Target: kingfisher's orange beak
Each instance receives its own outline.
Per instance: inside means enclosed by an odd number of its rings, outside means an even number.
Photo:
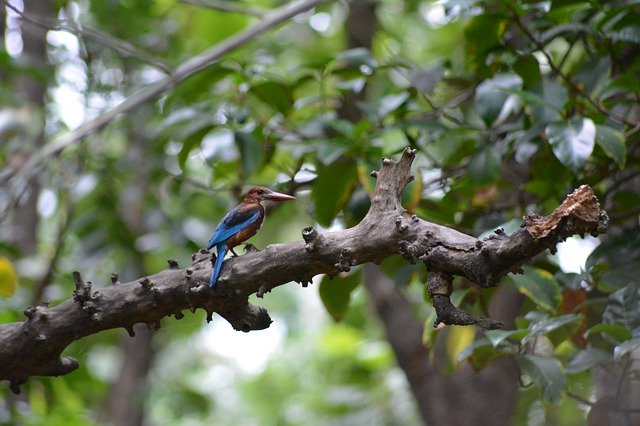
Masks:
[[[263,196],[264,199],[267,200],[279,202],[287,201],[296,199],[295,198],[295,197],[285,194],[273,191],[271,191]]]

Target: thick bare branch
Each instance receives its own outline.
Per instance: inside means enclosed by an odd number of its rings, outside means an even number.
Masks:
[[[73,298],[51,308],[44,305],[25,309],[25,322],[0,325],[0,380],[9,380],[14,390],[33,375],[55,376],[68,373],[78,366],[72,358],[60,358],[61,353],[71,342],[103,330],[122,327],[133,333],[134,324],[142,323],[158,328],[163,317],[173,315],[182,319],[184,310],[202,308],[208,313],[208,321],[216,311],[237,330],[248,331],[269,327],[271,320],[265,309],[248,304],[248,297],[255,293],[261,297],[275,287],[294,281],[306,284],[317,274],[332,274],[349,271],[352,266],[369,262],[378,263],[388,257],[401,254],[411,262],[422,260],[430,271],[430,276],[441,278],[439,282],[429,282],[429,288],[442,322],[475,325],[494,329],[496,321],[471,318],[467,314],[449,307],[450,275],[462,276],[483,287],[496,285],[499,279],[547,248],[554,249],[557,243],[575,233],[602,233],[606,228],[606,217],[589,187],[583,185],[548,217],[528,216],[519,231],[510,236],[498,229],[496,235],[481,241],[452,229],[431,223],[406,213],[400,203],[401,192],[411,179],[410,168],[415,156],[415,150],[406,149],[397,163],[384,158],[381,170],[375,173],[378,179],[370,210],[362,222],[353,228],[320,234],[312,228],[305,228],[301,241],[274,245],[225,261],[217,286],[212,290],[207,287],[211,270],[210,254],[204,249],[194,255],[192,265],[180,270],[175,260],[168,261],[169,268],[157,274],[124,284],[119,283],[117,275],[111,276],[112,286],[92,292],[91,284],[75,273],[76,288]]]

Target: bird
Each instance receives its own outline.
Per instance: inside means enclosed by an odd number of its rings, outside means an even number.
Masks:
[[[241,202],[224,216],[216,228],[208,244],[207,250],[209,250],[216,246],[216,258],[212,273],[210,280],[209,287],[212,288],[216,285],[227,250],[231,250],[234,256],[237,256],[233,248],[242,243],[257,233],[263,223],[265,215],[265,210],[261,203],[262,201],[267,200],[281,202],[295,199],[295,197],[274,191],[268,188],[261,186],[257,186],[250,189]]]

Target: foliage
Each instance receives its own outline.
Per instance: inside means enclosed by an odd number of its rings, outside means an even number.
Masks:
[[[636,279],[640,266],[639,195],[638,85],[640,17],[636,6],[622,2],[554,1],[550,2],[464,1],[424,2],[377,1],[378,28],[372,49],[344,49],[345,3],[329,4],[293,21],[173,88],[168,94],[50,161],[41,176],[39,255],[22,260],[4,232],[0,247],[0,320],[17,321],[48,266],[55,270],[45,296],[54,303],[72,293],[71,270],[79,270],[105,286],[113,270],[124,278],[163,268],[167,258],[185,259],[205,244],[214,225],[248,184],[271,184],[298,191],[298,201],[271,211],[262,231],[252,240],[257,246],[299,239],[299,229],[315,222],[323,228],[352,226],[365,215],[373,183],[367,173],[378,168],[381,156],[393,156],[407,145],[419,150],[415,183],[407,188],[404,206],[413,214],[476,235],[515,224],[528,211],[546,213],[582,182],[593,186],[613,222],[613,231],[592,253],[579,273],[563,271],[552,255],[501,282],[527,296],[513,330],[485,332],[462,350],[453,339],[471,340],[473,336],[450,333],[442,337],[430,328],[434,318],[428,301],[413,297],[425,330],[425,344],[435,351],[437,339],[447,339],[452,368],[467,361],[479,370],[496,358],[513,355],[529,388],[523,388],[516,419],[541,410],[549,421],[586,414],[567,393],[589,399],[597,366],[623,367],[640,344],[640,304]],[[318,292],[331,317],[344,323],[321,326],[321,337],[301,329],[297,297],[312,298],[308,291],[287,293],[278,308],[287,324],[285,354],[254,375],[238,379],[234,406],[190,379],[212,367],[199,359],[181,363],[174,376],[152,373],[153,395],[169,398],[161,389],[170,389],[176,413],[203,421],[222,418],[217,410],[222,406],[230,419],[238,419],[244,403],[268,424],[298,424],[301,410],[311,411],[318,422],[351,421],[386,416],[390,423],[408,421],[387,405],[397,391],[389,350],[368,318],[369,313],[356,298],[361,274],[355,269],[347,277],[323,278]],[[57,1],[55,7],[80,21],[137,46],[173,66],[254,22],[251,17],[166,1],[92,2]],[[86,118],[96,115],[155,80],[162,71],[133,54],[127,57],[89,38],[66,36],[48,47],[56,75],[46,80],[52,96],[46,112],[47,135],[54,136],[77,124],[62,108],[80,108]],[[97,413],[113,382],[118,355],[116,334],[86,339],[70,351],[88,366],[71,376],[31,383],[26,389],[30,412],[0,402],[0,423],[12,419],[85,424]],[[0,65],[12,79],[0,79],[0,132],[4,141],[0,162],[4,169],[25,146],[41,113],[22,106],[11,86],[26,71],[19,54],[1,52]],[[384,271],[409,293],[420,291],[426,272],[418,266],[393,258],[383,264]],[[167,351],[180,352],[169,342],[195,340],[203,319],[195,316],[159,333]],[[454,301],[482,314],[492,297],[460,282]],[[358,97],[358,119],[349,121],[338,110],[346,98]],[[148,396],[145,402],[160,425],[165,411]],[[278,2],[263,0],[254,7],[274,8]],[[20,279],[14,295],[11,275],[15,269]]]

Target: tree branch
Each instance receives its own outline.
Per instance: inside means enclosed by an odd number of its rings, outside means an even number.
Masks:
[[[121,116],[136,109],[141,105],[155,98],[198,72],[203,70],[217,62],[220,58],[244,45],[258,36],[272,29],[282,23],[298,15],[331,0],[306,0],[299,2],[292,2],[273,12],[256,24],[244,31],[225,40],[187,61],[165,77],[156,82],[145,87],[115,107],[103,113],[74,130],[64,134],[33,154],[22,164],[20,168],[3,174],[1,183],[14,193],[6,198],[16,201],[16,194],[21,194],[28,180],[48,157],[60,154],[65,149],[83,140],[92,134],[97,132],[113,122]],[[14,203],[10,201],[3,209],[8,210]],[[0,218],[6,215],[0,213]]]
[[[2,0],[3,5],[10,9],[19,16],[21,21],[45,30],[60,31],[68,32],[78,36],[84,36],[92,39],[99,44],[127,56],[133,57],[154,67],[157,68],[167,74],[171,71],[169,66],[161,60],[155,57],[144,50],[124,40],[119,39],[107,33],[89,27],[85,25],[81,26],[70,20],[65,20],[51,19],[46,16],[34,15],[21,12],[18,8],[13,5],[7,0]]]
[[[103,330],[122,327],[132,334],[134,324],[145,323],[150,327],[159,327],[162,318],[173,315],[180,320],[184,309],[204,308],[210,321],[214,312],[225,318],[236,330],[247,331],[267,328],[272,321],[265,309],[248,304],[248,297],[255,292],[260,297],[275,287],[294,281],[306,284],[317,274],[335,274],[349,271],[351,266],[371,262],[378,263],[390,256],[401,254],[411,262],[423,261],[433,277],[442,277],[441,285],[429,285],[429,293],[445,307],[451,291],[449,275],[463,276],[482,287],[494,286],[504,276],[547,248],[554,250],[557,243],[576,233],[601,233],[606,230],[607,218],[590,188],[584,185],[570,195],[551,215],[544,217],[528,215],[519,230],[509,237],[500,229],[491,237],[481,240],[407,214],[399,202],[403,191],[412,178],[410,170],[416,151],[406,148],[398,162],[383,158],[381,170],[372,173],[377,179],[370,210],[357,227],[321,234],[312,228],[303,229],[303,241],[270,245],[260,252],[252,252],[225,261],[217,286],[211,291],[207,285],[211,271],[211,257],[205,249],[193,255],[190,267],[180,270],[176,261],[169,261],[169,268],[154,275],[121,285],[116,274],[111,278],[114,285],[94,292],[90,282],[84,281],[78,272],[74,273],[76,288],[73,298],[51,308],[42,305],[24,310],[27,319],[23,322],[0,325],[0,380],[9,380],[14,391],[30,377],[35,375],[54,376],[66,374],[78,367],[73,358],[60,358],[61,353],[71,342]],[[460,311],[450,316],[445,309],[438,311],[439,320],[446,323],[475,324],[491,328],[497,324],[492,320],[461,321]]]
[[[262,18],[266,15],[267,11],[249,6],[249,5],[238,2],[230,2],[227,0],[178,0],[182,3],[224,12],[234,13],[252,16],[258,18]]]

